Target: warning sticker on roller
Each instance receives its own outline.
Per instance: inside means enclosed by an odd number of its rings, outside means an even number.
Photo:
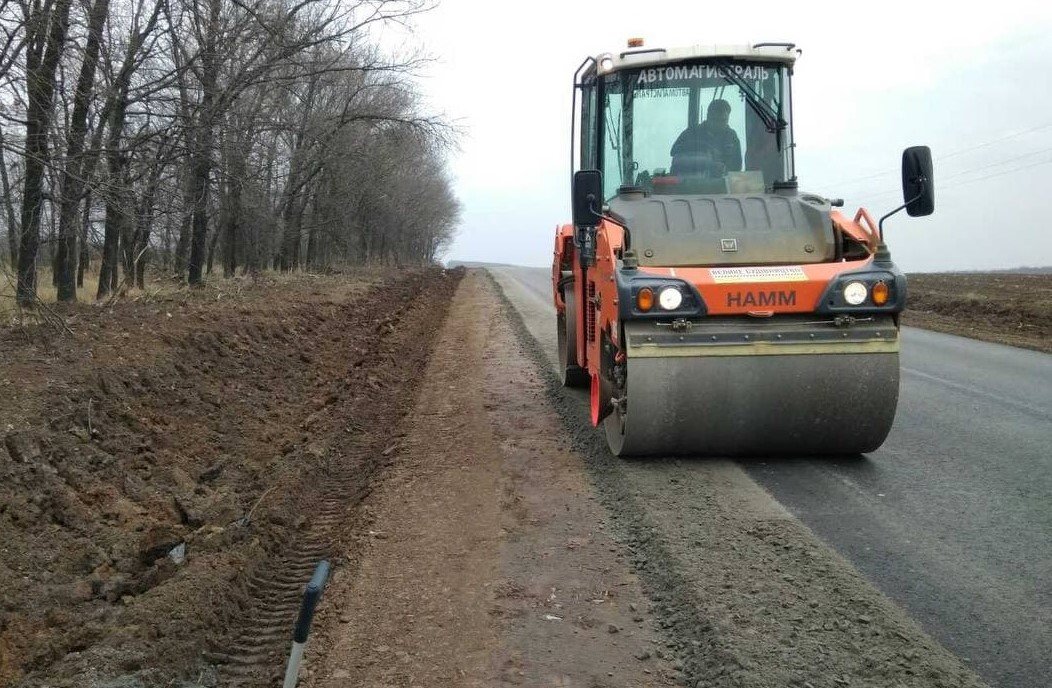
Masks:
[[[710,273],[715,283],[771,282],[798,281],[806,281],[807,277],[802,267],[798,266],[766,266],[764,267],[747,267],[711,268]]]

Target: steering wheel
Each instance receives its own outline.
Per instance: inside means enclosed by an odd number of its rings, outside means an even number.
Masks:
[[[682,149],[673,153],[673,157],[670,172],[674,175],[700,176],[707,178],[720,178],[726,174],[726,165],[719,161],[717,150],[710,144],[700,144],[689,150]]]

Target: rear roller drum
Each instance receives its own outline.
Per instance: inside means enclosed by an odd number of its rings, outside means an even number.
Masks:
[[[557,325],[560,379],[563,385],[569,387],[585,387],[589,385],[590,379],[587,371],[578,365],[576,346],[576,305],[572,281],[563,291],[563,297],[565,309],[563,314],[557,314]]]

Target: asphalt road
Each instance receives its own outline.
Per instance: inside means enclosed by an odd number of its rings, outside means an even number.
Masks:
[[[873,584],[906,610],[927,632],[960,657],[993,686],[1019,688],[1047,685],[1052,669],[1052,453],[1052,356],[907,327],[903,333],[901,401],[891,436],[879,451],[852,459],[754,459],[737,463],[786,509],[853,564]],[[548,269],[501,266],[490,268],[520,313],[532,335],[545,346],[554,367],[556,351]]]

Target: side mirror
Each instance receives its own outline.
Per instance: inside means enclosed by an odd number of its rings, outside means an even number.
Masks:
[[[934,210],[934,192],[932,159],[929,147],[925,146],[914,146],[904,150],[902,157],[902,176],[903,198],[908,215],[915,217],[931,215]]]
[[[600,218],[599,211],[603,203],[602,176],[600,170],[581,170],[574,173],[572,188],[572,202],[573,224],[578,227],[585,226],[596,226]]]

